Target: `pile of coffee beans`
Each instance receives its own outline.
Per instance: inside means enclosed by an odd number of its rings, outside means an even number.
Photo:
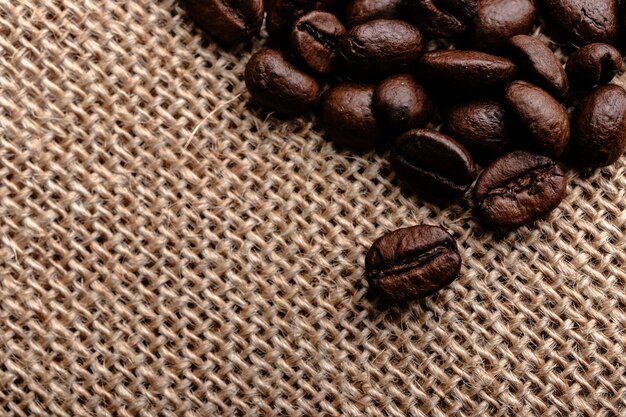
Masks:
[[[603,167],[615,163],[626,148],[626,90],[611,82],[623,66],[619,48],[622,22],[626,22],[626,8],[614,0],[366,0],[183,0],[190,17],[214,38],[225,43],[245,42],[260,33],[265,18],[269,46],[254,54],[246,66],[245,81],[253,100],[273,110],[290,115],[316,114],[320,125],[334,142],[360,151],[390,145],[390,163],[397,176],[425,199],[444,205],[465,196],[472,187],[475,214],[484,224],[500,228],[522,227],[546,216],[563,201],[568,183],[559,159],[577,167]],[[419,226],[394,232],[376,241],[366,257],[366,267],[372,288],[390,301],[405,301],[430,295],[456,279],[462,262],[454,239],[440,227]],[[571,55],[565,67],[545,42],[529,35],[542,16],[547,32]]]

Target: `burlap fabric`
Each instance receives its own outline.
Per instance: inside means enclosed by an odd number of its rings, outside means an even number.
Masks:
[[[567,199],[548,221],[510,233],[493,233],[474,222],[468,202],[443,211],[400,188],[381,153],[356,154],[328,143],[307,119],[283,120],[249,103],[241,77],[250,47],[223,50],[201,36],[173,0],[0,0],[0,415],[5,416],[567,416],[626,416],[626,253],[626,163],[583,176],[574,172]],[[401,308],[383,308],[368,296],[362,266],[365,250],[382,232],[419,223],[443,224],[458,238],[465,260],[462,279],[436,297]]]

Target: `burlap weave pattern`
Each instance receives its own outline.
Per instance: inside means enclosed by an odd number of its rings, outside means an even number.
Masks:
[[[241,78],[250,46],[226,51],[203,39],[173,0],[0,0],[0,415],[5,416],[509,416],[626,416],[626,237],[626,163],[592,173],[588,179],[574,172],[567,199],[548,221],[510,233],[492,233],[474,222],[467,202],[442,211],[400,188],[381,153],[356,154],[330,145],[306,118],[289,122],[249,104]],[[461,280],[437,296],[404,308],[383,309],[368,297],[361,263],[368,245],[383,232],[418,223],[444,224],[458,239],[466,259]]]

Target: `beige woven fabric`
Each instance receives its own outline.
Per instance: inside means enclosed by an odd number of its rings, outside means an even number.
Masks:
[[[568,198],[547,222],[513,232],[496,234],[477,225],[466,202],[442,211],[399,188],[382,155],[335,149],[306,119],[287,121],[249,104],[241,78],[250,46],[225,51],[202,39],[173,0],[0,0],[0,415],[5,416],[538,416],[626,416],[626,237],[626,163],[590,174],[589,179],[573,172]],[[368,297],[362,266],[365,251],[377,236],[392,229],[419,223],[443,224],[458,238],[465,260],[462,279],[437,296],[404,308],[383,309]]]

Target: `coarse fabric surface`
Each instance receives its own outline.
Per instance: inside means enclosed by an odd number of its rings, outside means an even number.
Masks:
[[[626,159],[609,168],[587,172],[570,171],[571,183],[566,201],[546,221],[511,232],[493,232],[475,222],[468,201],[444,209],[428,204],[400,186],[389,168],[384,151],[357,153],[331,145],[308,118],[287,119],[250,103],[241,77],[249,54],[263,42],[224,49],[198,31],[175,0],[0,0],[0,416],[435,416],[626,416]],[[458,239],[465,262],[460,280],[427,301],[386,309],[369,296],[362,266],[365,252],[376,237],[393,229],[422,223],[443,225]]]

